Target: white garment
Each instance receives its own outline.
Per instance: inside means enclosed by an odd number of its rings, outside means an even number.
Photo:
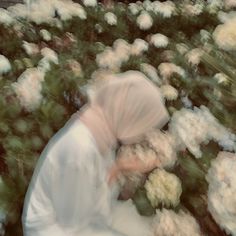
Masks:
[[[88,129],[79,119],[72,116],[65,126],[54,135],[46,146],[39,159],[25,197],[22,220],[24,236],[128,236],[146,236],[150,235],[125,233],[123,228],[119,233],[119,228],[114,225],[117,221],[112,219],[112,209],[119,208],[117,201],[118,186],[114,185],[112,189],[107,185],[107,171],[114,161],[115,155],[113,151],[106,157],[102,157],[99,152],[94,138]],[[115,217],[121,217],[116,209]],[[140,232],[136,226],[136,232]],[[141,224],[137,221],[137,226]],[[127,228],[129,226],[127,221]]]

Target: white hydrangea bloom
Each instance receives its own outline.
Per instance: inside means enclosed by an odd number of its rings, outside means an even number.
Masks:
[[[44,29],[41,29],[40,32],[40,34],[43,39],[43,40],[48,41],[50,41],[52,37],[51,38],[51,33],[48,31]]]
[[[216,79],[219,85],[220,84],[226,84],[230,81],[229,80],[228,76],[222,73],[218,73],[214,75],[214,79]]]
[[[118,72],[122,64],[128,60],[130,56],[130,47],[131,47],[125,40],[121,39],[117,39],[113,44],[113,48],[109,47],[105,47],[107,48],[101,53],[97,54],[96,59],[96,61],[99,67],[106,69],[112,70],[114,72]]]
[[[163,209],[161,210],[157,210],[154,218],[152,223],[152,227],[154,232],[154,236],[176,236],[174,235],[183,236],[202,236],[202,234],[200,230],[200,228],[196,220],[190,215],[182,211],[180,211],[176,213],[172,210]]]
[[[159,130],[153,130],[146,134],[145,140],[148,142],[148,146],[152,149],[157,153],[157,157],[160,162],[160,167],[165,168],[169,168],[174,166],[177,159],[175,148],[175,141],[173,137],[172,137],[170,133],[166,132],[165,133]]]
[[[16,17],[22,18],[26,18],[30,21],[37,23],[35,24],[39,24],[46,23],[53,24],[58,22],[59,21],[55,19],[55,10],[60,15],[60,19],[64,21],[67,20],[71,19],[73,16],[77,16],[81,19],[86,19],[86,13],[81,5],[72,1],[68,0],[69,1],[55,0],[46,0],[42,1],[35,1],[30,4],[30,12],[28,6],[25,4],[17,4],[8,8],[9,11]]]
[[[128,8],[131,12],[133,15],[137,15],[142,9],[143,8],[138,5],[139,4],[134,3],[130,3],[128,6]]]
[[[6,9],[0,8],[0,24],[5,24],[3,25],[9,26],[13,24],[14,22],[15,24],[15,20],[12,14],[8,11]]]
[[[214,14],[215,13],[220,9],[222,9],[224,6],[224,2],[221,0],[207,0],[207,8],[209,12]]]
[[[41,102],[42,98],[41,89],[42,91],[42,84],[41,84],[44,79],[44,73],[35,68],[30,68],[23,72],[17,80],[17,82],[13,82],[12,86],[22,106],[28,111],[32,111],[36,109],[37,109]]]
[[[150,41],[155,47],[159,48],[163,48],[167,47],[167,46],[169,42],[168,37],[165,36],[165,35],[157,33],[157,34],[152,35]]]
[[[60,63],[58,61],[58,57],[56,52],[49,48],[46,47],[42,49],[41,52],[42,56],[47,60],[49,61],[47,62],[51,62],[55,64],[56,64]]]
[[[147,11],[153,11],[153,6],[151,1],[149,0],[145,0],[143,3],[143,8]]]
[[[235,50],[236,50],[236,18],[226,22],[216,27],[215,31],[213,33],[213,37],[217,45],[221,48],[228,51]]]
[[[151,28],[153,24],[153,20],[152,18],[147,11],[142,11],[140,15],[137,18],[137,24],[141,30],[147,30]]]
[[[177,176],[171,173],[169,173],[163,169],[155,169],[155,170],[151,172],[151,173],[146,181],[144,186],[147,192],[147,196],[150,201],[152,206],[156,207],[160,205],[169,207],[170,206],[174,206],[174,207],[178,205],[180,200],[180,196],[182,192],[181,182]]]
[[[137,38],[139,39],[135,39],[135,40],[131,46],[130,51],[131,55],[135,55],[136,56],[140,55],[144,52],[148,50],[148,44],[145,40],[141,39]]]
[[[203,50],[199,48],[194,48],[196,49],[193,49],[186,54],[185,57],[186,57],[189,64],[194,65],[198,65],[200,63],[201,59],[202,55],[203,57],[204,52]]]
[[[134,144],[136,145],[127,145],[123,146],[119,149],[118,158],[125,158],[126,161],[133,160],[134,156],[141,160],[143,164],[148,166],[150,164],[148,163],[153,163],[157,158],[156,152],[149,148],[143,146],[139,144]],[[125,179],[131,183],[132,187],[136,187],[140,185],[142,178],[142,174],[138,172],[133,172],[124,173],[123,176],[121,176],[119,180],[122,185],[125,184]]]
[[[208,208],[212,216],[215,220],[220,226],[222,228],[229,234],[236,235],[236,196],[236,171],[235,173],[236,165],[236,154],[225,152],[220,152],[215,160],[212,161],[212,165],[208,171],[206,178],[209,184],[208,195]]]
[[[174,73],[175,73],[183,77],[185,76],[185,73],[184,69],[172,63],[161,63],[158,68],[162,77],[164,78],[168,78],[172,76],[173,74]]]
[[[179,111],[176,111],[173,115],[169,124],[169,131],[174,138],[175,136],[176,147],[179,150],[183,150],[186,148],[197,158],[201,157],[202,153],[200,149],[200,144],[209,142],[210,140],[214,140],[226,150],[231,151],[235,149],[236,136],[230,132],[223,126],[219,123],[215,117],[211,114],[207,107],[202,106],[199,108],[194,107],[194,110],[183,108]]]
[[[106,12],[108,13],[105,13],[104,17],[106,22],[110,25],[117,25],[117,18],[115,14],[111,12]]]
[[[160,14],[165,18],[169,18],[174,14],[176,10],[176,6],[175,6],[174,2],[170,1],[161,2],[157,1],[154,1],[153,4],[153,9],[156,14]]]
[[[46,59],[48,58],[42,58],[38,63],[37,69],[45,73],[49,71],[50,71],[51,67],[50,62]]]
[[[140,66],[141,71],[149,78],[154,82],[158,84],[159,85],[161,85],[162,81],[161,83],[161,80],[158,75],[156,68],[155,68],[151,65],[146,63],[142,63]]]
[[[109,47],[107,47],[104,51],[96,56],[96,61],[99,67],[106,69],[110,69],[115,71],[119,70],[120,66],[121,66],[122,62],[117,56],[113,49]]]
[[[86,6],[90,7],[94,7],[97,6],[97,0],[83,0],[83,4]]]
[[[221,11],[219,11],[217,16],[218,18],[221,22],[222,23],[226,23],[227,21],[231,21],[231,20],[236,18],[236,12],[234,11],[227,12]]]
[[[178,92],[173,86],[169,85],[163,85],[162,87],[161,85],[161,90],[163,97],[164,97],[168,100],[170,101],[175,100],[178,98]]]
[[[117,57],[123,62],[129,61],[128,60],[130,56],[131,45],[126,41],[123,39],[118,39],[114,41],[113,45],[113,49]]]
[[[203,3],[196,3],[195,5],[189,4],[187,4],[183,5],[182,12],[182,14],[186,14],[190,16],[197,16],[201,14],[204,8],[205,7]]]
[[[10,71],[11,69],[11,65],[9,61],[5,56],[0,54],[0,75],[1,75]]]
[[[228,9],[236,7],[236,1],[234,0],[226,0],[224,1],[225,3],[225,7]]]
[[[33,43],[29,43],[25,41],[23,41],[23,45],[22,46],[25,51],[28,55],[33,55],[39,53],[39,49],[38,45],[37,45]]]

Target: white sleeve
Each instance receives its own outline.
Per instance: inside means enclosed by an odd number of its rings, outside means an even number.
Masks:
[[[63,152],[50,158],[54,162],[47,161],[40,167],[35,170],[34,177],[29,192],[31,192],[27,205],[30,207],[26,206],[31,213],[23,218],[23,222],[24,236],[50,236],[54,235],[59,236],[67,236],[71,235],[80,228],[87,224],[92,214],[95,198],[95,176],[93,163],[91,161],[93,158],[86,153],[81,152],[79,146],[76,151],[67,147],[65,147]],[[79,162],[80,158],[85,160],[85,156],[87,158],[87,162]],[[64,160],[63,163],[57,160]],[[78,162],[72,161],[78,159]],[[87,155],[82,157],[79,155]]]

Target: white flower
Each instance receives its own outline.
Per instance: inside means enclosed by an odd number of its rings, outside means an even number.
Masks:
[[[163,85],[162,87],[161,85],[161,90],[162,94],[166,99],[171,101],[172,100],[176,100],[178,97],[178,92],[175,88],[170,85]]]
[[[104,16],[104,17],[106,21],[109,25],[116,25],[117,23],[117,18],[115,14],[111,12],[107,12]]]
[[[46,47],[42,49],[41,52],[42,56],[47,60],[49,61],[47,62],[53,62],[54,64],[58,64],[58,57],[56,53],[56,52],[49,48]]]
[[[236,1],[234,0],[225,0],[225,7],[228,9],[236,7]]]
[[[161,63],[158,68],[162,77],[164,78],[168,78],[172,76],[175,73],[183,77],[185,76],[185,72],[184,69],[172,63]]]
[[[157,34],[152,35],[151,38],[150,42],[156,47],[159,48],[163,48],[167,47],[168,43],[169,43],[168,41],[168,37],[165,36],[165,35],[157,33]]]
[[[46,41],[50,41],[51,39],[51,33],[48,31],[44,29],[41,29],[40,32],[41,37]]]
[[[155,170],[151,172],[151,173],[146,181],[144,186],[147,192],[147,196],[150,201],[152,206],[156,207],[160,205],[169,207],[170,206],[174,206],[174,207],[178,205],[180,200],[180,196],[182,192],[181,182],[177,176],[171,173],[169,173],[162,169],[155,169]]]
[[[94,7],[97,6],[97,0],[83,0],[83,4],[86,6],[90,7]]]
[[[181,236],[202,236],[202,234],[200,230],[200,228],[196,220],[190,215],[182,211],[176,213],[172,210],[163,209],[161,210],[157,210],[155,216],[153,220],[152,227],[154,232],[154,236],[172,236],[176,235]]]
[[[169,124],[169,131],[174,138],[175,136],[176,147],[179,150],[184,150],[186,147],[196,158],[200,158],[202,154],[200,147],[200,144],[209,142],[210,140],[214,140],[226,150],[231,151],[235,149],[236,136],[231,133],[223,126],[216,119],[205,106],[201,106],[200,109],[195,107],[194,110],[183,108],[179,111],[176,111],[171,118],[171,122]]]
[[[141,39],[135,39],[135,40],[131,46],[130,51],[131,55],[135,55],[136,56],[140,55],[144,52],[148,50],[148,44],[145,40]]]
[[[187,58],[188,63],[194,65],[198,65],[200,63],[201,59],[202,55],[203,57],[204,52],[203,50],[199,48],[194,48],[196,49],[193,49],[184,56]]]
[[[137,18],[137,24],[141,30],[147,30],[151,28],[153,24],[153,20],[151,16],[147,13],[149,12],[143,11],[142,11],[140,15]]]
[[[71,69],[75,76],[82,76],[83,74],[81,64],[77,61],[73,59],[68,59],[70,60],[67,60],[69,68]]]
[[[148,146],[152,149],[157,153],[157,158],[160,162],[160,167],[164,168],[168,168],[173,167],[177,159],[175,148],[175,141],[171,135],[170,133],[166,132],[164,133],[157,129],[158,130],[153,130],[146,134],[145,139],[148,143]]]
[[[227,12],[221,11],[219,11],[217,16],[219,20],[223,23],[226,23],[227,21],[231,21],[231,20],[236,18],[236,12],[234,11]]]
[[[155,152],[151,149],[147,147],[141,146],[140,144],[137,144],[133,145],[128,145],[122,146],[119,150],[117,157],[117,160],[121,163],[128,163],[126,162],[132,163],[134,157],[138,158],[143,164],[145,166],[149,166],[149,163],[153,163],[157,158],[157,156]],[[124,177],[124,178],[120,178],[120,181],[123,186],[125,177],[126,181],[129,181],[132,187],[136,187],[140,185],[142,179],[142,175],[140,172],[132,171],[125,173],[124,172],[122,177]]]
[[[1,8],[0,9],[0,25],[1,23],[3,24],[7,26],[8,26],[12,25],[15,21],[15,20],[11,13],[5,9]]]
[[[141,71],[145,74],[147,75],[147,77],[151,79],[151,80],[159,85],[161,84],[161,80],[158,75],[156,68],[155,68],[151,65],[146,63],[142,63],[140,66]]]
[[[208,208],[212,216],[215,220],[220,226],[222,228],[229,234],[236,235],[236,200],[235,196],[236,192],[236,184],[235,186],[236,178],[236,171],[235,173],[236,165],[236,154],[224,152],[220,152],[215,160],[212,161],[212,164],[209,170],[206,178],[209,184],[208,195]]]
[[[130,3],[128,6],[128,8],[131,12],[133,15],[137,15],[140,11],[140,10],[143,8],[138,5],[139,4],[134,3]]]
[[[0,54],[0,75],[1,75],[10,71],[11,69],[11,65],[9,61],[5,56]]]
[[[37,109],[41,102],[42,98],[41,89],[42,91],[42,86],[41,84],[44,79],[44,73],[35,68],[30,68],[32,69],[28,69],[20,75],[16,82],[13,83],[12,86],[22,106],[28,111],[32,111],[36,109]]]
[[[173,14],[175,12],[176,8],[175,4],[171,1],[160,2],[158,1],[154,1],[153,3],[153,7],[154,11],[156,14],[160,14],[165,18],[170,18]]]
[[[38,63],[37,69],[41,71],[42,72],[46,73],[46,72],[50,71],[51,68],[50,63],[46,58],[42,58]]]
[[[143,8],[147,11],[152,11],[153,10],[153,6],[151,1],[150,0],[146,0],[144,1],[143,2]]]
[[[190,16],[196,16],[201,14],[204,8],[204,5],[199,3],[198,3],[194,5],[190,4],[187,4],[183,6],[182,10],[182,14],[183,14],[187,15],[186,14]]]
[[[32,43],[29,43],[25,41],[23,41],[23,45],[22,46],[25,51],[28,55],[33,55],[39,53],[39,48],[36,44]]]
[[[113,49],[116,55],[122,62],[126,62],[129,58],[130,54],[131,46],[128,42],[123,39],[118,39],[114,41],[113,45]]]
[[[122,56],[124,55],[120,55],[121,57],[118,56],[112,48],[107,47],[104,51],[96,56],[96,61],[99,67],[106,69],[108,69],[114,71],[114,72],[119,71],[119,69],[121,66],[123,61],[122,60]]]
[[[213,34],[213,37],[217,45],[221,48],[228,51],[235,50],[236,50],[236,18],[226,22],[216,27],[216,28]]]
[[[219,85],[220,84],[227,84],[229,81],[228,75],[227,77],[226,75],[222,73],[218,73],[214,75],[214,79],[216,79]]]

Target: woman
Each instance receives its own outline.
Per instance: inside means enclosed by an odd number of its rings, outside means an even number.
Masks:
[[[143,172],[153,169],[156,163],[144,166],[136,159],[131,163],[125,162],[125,158],[120,158],[116,163],[115,152],[118,147],[118,143],[129,144],[139,142],[145,133],[154,128],[160,128],[167,122],[169,117],[164,105],[158,88],[148,80],[141,72],[130,71],[125,73],[116,75],[114,79],[110,80],[96,91],[89,104],[85,105],[79,112],[75,113],[62,129],[52,138],[42,153],[37,164],[25,198],[24,207],[22,217],[24,236],[86,236],[125,236],[112,228],[112,207],[116,204],[117,193],[114,189],[116,176],[121,171],[138,171]]]

